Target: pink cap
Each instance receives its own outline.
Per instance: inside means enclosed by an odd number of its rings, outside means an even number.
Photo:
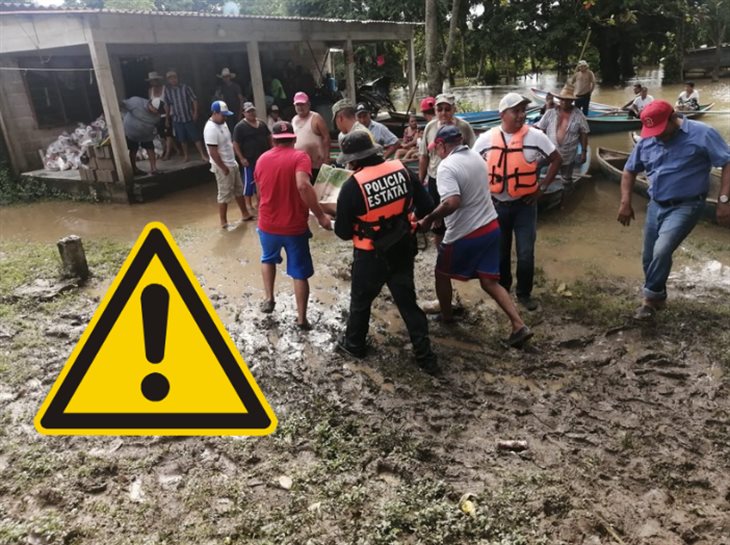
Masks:
[[[301,92],[297,92],[294,96],[293,103],[294,105],[299,104],[305,104],[310,102],[308,95],[304,92],[299,91]]]

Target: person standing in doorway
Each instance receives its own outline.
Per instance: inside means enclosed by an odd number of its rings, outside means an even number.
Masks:
[[[588,115],[591,96],[596,84],[596,79],[594,74],[589,68],[587,61],[579,60],[576,71],[571,78],[570,83],[574,86],[576,98],[575,106],[581,109],[586,116]]]
[[[172,134],[172,129],[168,122],[168,117],[164,101],[165,88],[162,76],[155,71],[149,73],[146,80],[149,84],[149,93],[148,95],[150,100],[159,104],[158,110],[160,115],[160,119],[157,125],[157,132],[161,140],[163,147],[163,152],[160,159],[164,161],[171,157],[174,149],[179,153],[178,149]]]
[[[516,93],[508,93],[499,103],[501,124],[480,135],[473,147],[486,161],[489,187],[499,220],[500,230],[500,283],[509,293],[512,283],[512,272],[511,261],[513,235],[515,239],[517,259],[516,279],[516,292],[518,300],[528,311],[536,310],[539,305],[532,295],[534,276],[534,252],[537,230],[537,201],[554,179],[560,168],[562,160],[555,146],[545,134],[536,128],[525,125],[526,107],[530,100]],[[548,162],[548,170],[544,180],[538,180],[540,167],[543,162]]]
[[[256,193],[256,181],[254,175],[256,163],[260,156],[272,147],[271,134],[267,125],[256,117],[256,109],[252,102],[243,103],[244,117],[235,127],[233,135],[233,147],[240,164],[243,183],[243,193],[247,208],[251,213],[255,209],[253,202],[253,197]]]
[[[171,122],[175,137],[181,144],[183,152],[183,162],[189,161],[188,151],[188,143],[194,143],[203,161],[208,161],[201,139],[199,130],[196,124],[199,117],[198,101],[196,95],[188,85],[179,82],[178,74],[172,69],[166,73],[167,84],[165,88],[164,99],[168,123]]]
[[[314,184],[322,164],[328,164],[330,160],[330,137],[326,122],[321,115],[311,110],[309,95],[299,90],[294,96],[293,103],[296,113],[291,122],[296,136],[295,149],[303,151],[309,155],[312,165],[312,184]]]
[[[242,106],[244,99],[241,87],[234,81],[236,74],[230,71],[229,67],[224,67],[217,76],[221,80],[220,84],[216,90],[215,97],[227,103],[231,111],[234,112],[234,116],[229,116],[226,122],[232,134],[236,125],[240,121],[242,114]]]
[[[234,115],[224,101],[214,101],[211,106],[211,115],[204,128],[204,138],[210,155],[211,171],[215,174],[218,192],[217,196],[220,224],[223,229],[230,227],[227,218],[228,203],[235,200],[239,207],[242,214],[242,221],[249,221],[253,219],[253,215],[247,209],[243,195],[243,189],[240,172],[237,163],[229,129],[224,119]]]
[[[141,97],[130,97],[122,102],[122,108],[124,112],[123,125],[131,162],[135,176],[147,174],[137,167],[136,156],[140,146],[147,151],[151,169],[150,174],[158,174],[156,167],[156,154],[153,141],[155,128],[159,121],[160,117],[159,113],[160,99],[156,98],[151,100]]]
[[[274,290],[277,264],[282,263],[281,250],[285,249],[287,260],[287,273],[293,280],[297,312],[296,326],[304,331],[312,328],[307,318],[309,291],[308,278],[315,274],[309,246],[309,239],[313,236],[308,227],[309,211],[313,213],[321,227],[328,230],[332,229],[331,218],[322,211],[310,181],[311,173],[311,160],[307,154],[295,148],[296,135],[290,122],[281,121],[274,125],[272,133],[274,147],[259,158],[254,174],[259,186],[259,207],[258,230],[262,251],[261,263],[265,297],[260,306],[262,313],[272,313],[275,307]]]
[[[680,117],[668,102],[656,99],[642,111],[640,118],[642,123],[641,140],[637,143],[624,167],[621,183],[621,200],[617,220],[627,227],[635,217],[632,205],[632,190],[638,173],[645,171],[650,182],[648,193],[650,198],[645,219],[642,262],[645,279],[643,289],[643,303],[635,312],[634,319],[651,320],[657,311],[665,308],[667,297],[667,281],[671,270],[673,253],[694,228],[702,214],[710,187],[709,180],[711,167],[722,167],[716,214],[718,224],[730,227],[730,148],[717,131],[703,123]]]

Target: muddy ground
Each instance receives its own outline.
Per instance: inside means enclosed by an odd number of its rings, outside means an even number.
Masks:
[[[462,293],[465,319],[455,326],[431,325],[432,339],[446,373],[439,379],[424,374],[414,365],[403,326],[387,293],[378,298],[370,328],[377,351],[365,361],[353,361],[332,352],[348,306],[348,246],[316,243],[317,274],[332,278],[330,289],[313,293],[310,317],[316,328],[307,334],[295,330],[292,289],[280,274],[277,310],[271,317],[259,314],[260,286],[251,284],[227,292],[207,283],[207,270],[195,272],[280,420],[277,432],[266,438],[82,437],[43,437],[36,432],[31,421],[132,244],[86,242],[94,277],[83,288],[73,288],[47,300],[16,289],[38,279],[56,281],[59,272],[54,247],[2,242],[0,262],[0,544],[205,544],[310,545],[451,544],[730,545],[730,307],[728,286],[702,287],[682,277],[672,281],[672,300],[655,324],[643,325],[629,319],[636,302],[637,283],[600,274],[567,284],[539,275],[540,310],[525,316],[537,335],[525,351],[505,348],[506,321],[493,305],[473,289]],[[432,299],[433,248],[418,255],[417,283],[422,300]],[[498,440],[525,440],[529,448],[520,452],[498,450]],[[175,233],[184,251],[193,252],[198,232]],[[717,277],[726,279],[729,271],[721,266]]]

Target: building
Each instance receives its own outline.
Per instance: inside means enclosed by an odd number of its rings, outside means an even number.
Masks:
[[[276,76],[288,66],[301,65],[317,78],[317,72],[327,65],[330,48],[342,48],[345,52],[348,95],[355,92],[355,67],[352,53],[354,44],[396,40],[408,43],[410,86],[415,86],[413,32],[418,23],[338,20],[313,18],[230,15],[178,12],[43,8],[22,4],[0,4],[0,125],[14,169],[18,174],[42,167],[38,153],[66,129],[72,129],[80,122],[88,123],[103,112],[109,128],[117,181],[94,184],[93,192],[104,200],[140,200],[137,186],[143,182],[134,179],[126,147],[119,104],[125,97],[147,94],[146,74],[154,69],[163,74],[172,67],[196,91],[204,114],[217,82],[216,75],[225,65],[237,72],[240,81],[250,82],[254,102],[259,112],[265,112],[264,78],[267,74]],[[67,176],[69,182],[80,183],[70,172]]]

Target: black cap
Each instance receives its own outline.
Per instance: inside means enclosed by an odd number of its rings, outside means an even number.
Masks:
[[[279,121],[274,124],[272,130],[272,139],[292,139],[296,138],[293,127],[290,122],[284,121]]]
[[[358,115],[362,113],[370,113],[369,109],[365,103],[358,103],[355,109],[356,111],[356,115]]]

